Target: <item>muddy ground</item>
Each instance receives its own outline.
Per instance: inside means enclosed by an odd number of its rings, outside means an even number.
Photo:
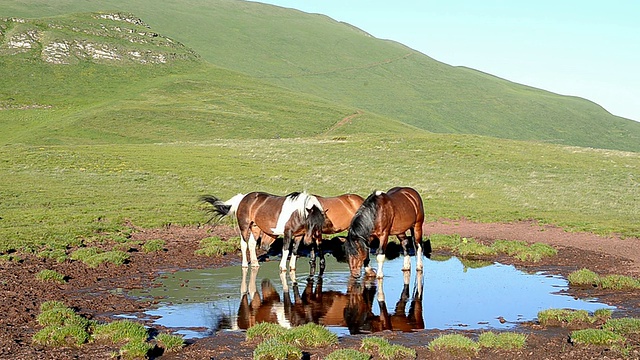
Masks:
[[[239,253],[215,258],[194,255],[200,240],[215,234],[225,238],[237,236],[235,230],[225,226],[178,227],[172,226],[160,229],[134,229],[132,240],[162,239],[166,241],[165,251],[147,254],[134,247],[130,248],[130,260],[124,265],[103,264],[93,269],[79,262],[68,260],[62,263],[23,254],[15,254],[23,259],[19,262],[0,261],[0,359],[110,359],[118,351],[119,345],[88,343],[80,347],[46,348],[32,345],[31,338],[41,328],[36,320],[41,302],[59,299],[83,316],[101,321],[114,321],[113,314],[138,314],[154,305],[151,301],[140,301],[126,297],[123,290],[148,287],[160,272],[234,265],[239,264]],[[545,271],[566,276],[573,271],[586,267],[600,274],[618,274],[640,276],[640,239],[622,239],[618,237],[602,237],[587,233],[570,233],[552,226],[543,226],[533,222],[523,222],[503,224],[480,224],[464,221],[442,221],[425,224],[425,233],[458,234],[464,237],[471,237],[486,243],[501,239],[549,243],[558,249],[558,255],[535,264],[523,264],[509,257],[492,258],[506,264],[513,264],[522,269]],[[630,339],[631,350],[625,356],[607,347],[574,345],[567,341],[571,328],[557,327],[544,328],[535,323],[525,323],[514,330],[528,335],[526,348],[516,351],[481,350],[477,359],[507,358],[512,359],[640,359],[640,337]],[[186,347],[176,353],[156,354],[155,359],[250,359],[256,343],[246,342],[244,333],[223,332],[208,338],[189,341]],[[601,301],[618,307],[614,317],[640,317],[640,291],[606,291],[596,288],[570,289],[575,297],[597,297]],[[446,331],[424,330],[412,333],[384,332],[375,334],[417,350],[418,358],[447,359],[461,358],[447,353],[432,352],[427,349],[428,343]],[[362,335],[341,338],[337,346],[319,349],[305,349],[308,359],[321,359],[336,348],[358,348]],[[67,276],[68,281],[64,284],[38,281],[34,275],[44,269],[53,269]],[[475,336],[479,332],[469,331],[468,336]]]

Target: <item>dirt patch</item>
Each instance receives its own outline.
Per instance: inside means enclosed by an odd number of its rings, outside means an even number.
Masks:
[[[142,252],[138,246],[129,247],[130,258],[127,264],[119,266],[104,264],[92,269],[77,261],[58,262],[20,253],[21,262],[0,262],[0,307],[4,310],[0,320],[0,359],[59,359],[73,358],[110,359],[119,346],[90,343],[77,348],[45,348],[32,345],[31,338],[40,328],[36,320],[41,302],[59,299],[83,316],[102,321],[112,321],[115,314],[138,314],[152,306],[154,302],[134,300],[125,296],[126,290],[147,287],[160,273],[188,269],[218,267],[239,264],[239,254],[210,258],[193,254],[201,239],[214,235],[226,238],[236,236],[236,230],[225,226],[180,227],[170,226],[165,228],[149,230],[135,229],[131,240],[163,239],[167,243],[164,251],[149,254]],[[533,222],[523,222],[503,224],[481,224],[463,221],[442,221],[425,224],[425,234],[458,234],[488,243],[500,239],[549,243],[559,250],[558,255],[536,264],[525,264],[510,258],[500,258],[498,261],[534,271],[548,271],[566,276],[572,271],[585,267],[602,274],[613,273],[636,276],[640,273],[640,239],[623,239],[616,237],[602,237],[587,233],[573,233],[551,226],[543,226]],[[477,358],[482,359],[504,358],[519,359],[568,359],[623,358],[620,354],[605,347],[576,346],[568,343],[569,328],[544,328],[534,323],[520,325],[516,330],[528,335],[526,347],[521,351],[504,352],[482,350]],[[243,333],[223,332],[211,337],[190,341],[187,347],[177,353],[160,355],[160,359],[251,359],[255,343],[245,342]],[[640,291],[611,292],[595,288],[571,289],[569,293],[578,297],[596,297],[619,308],[615,316],[640,316]],[[460,358],[444,353],[434,354],[427,349],[428,343],[445,331],[427,330],[411,333],[387,332],[377,333],[393,342],[415,348],[419,358]],[[320,359],[337,348],[358,348],[362,336],[349,336],[341,339],[338,346],[320,349],[307,349],[309,359]],[[55,270],[68,277],[67,284],[58,284],[37,280],[34,275],[45,268]],[[640,353],[632,349],[627,358],[640,358]],[[469,331],[469,336],[476,336],[478,332]],[[639,344],[640,338],[631,340]]]

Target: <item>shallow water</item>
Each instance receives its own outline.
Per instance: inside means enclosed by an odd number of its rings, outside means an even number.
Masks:
[[[337,262],[330,254],[322,281],[307,282],[308,266],[306,258],[299,259],[295,286],[289,274],[280,274],[277,261],[263,262],[258,271],[242,269],[238,266],[215,269],[181,271],[163,275],[157,280],[159,287],[133,292],[132,296],[161,298],[158,308],[145,311],[148,316],[155,318],[155,324],[175,329],[187,338],[205,337],[223,330],[243,330],[260,321],[276,322],[284,326],[300,325],[311,321],[322,324],[338,335],[375,332],[387,329],[403,331],[426,329],[509,329],[521,322],[535,320],[539,311],[551,308],[565,308],[592,311],[603,308],[614,308],[593,299],[576,299],[561,292],[569,287],[567,280],[559,276],[540,273],[528,274],[512,266],[498,263],[464,263],[456,257],[438,260],[425,258],[422,276],[416,274],[414,257],[411,273],[401,271],[402,259],[387,260],[384,264],[385,279],[381,280],[354,281],[350,279],[348,264]]]

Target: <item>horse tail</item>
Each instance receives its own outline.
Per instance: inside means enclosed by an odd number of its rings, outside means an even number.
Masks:
[[[238,194],[226,201],[223,201],[216,197],[212,195],[205,195],[200,197],[200,201],[211,204],[213,206],[208,211],[213,214],[214,219],[216,217],[221,218],[226,216],[235,214],[239,205],[240,201],[244,198],[245,194]]]
[[[377,202],[378,197],[384,193],[377,191],[367,197],[355,214],[352,220],[345,244],[345,250],[348,255],[353,255],[357,253],[358,247],[364,246],[368,247],[368,241],[374,227],[378,209]]]

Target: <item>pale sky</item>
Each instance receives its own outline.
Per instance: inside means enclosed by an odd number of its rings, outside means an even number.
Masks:
[[[355,26],[378,38],[396,41],[449,65],[470,67],[508,80],[561,94],[581,97],[599,104],[612,114],[640,121],[640,1],[636,0],[438,0],[386,0],[260,0],[258,1],[311,13],[319,13]]]

